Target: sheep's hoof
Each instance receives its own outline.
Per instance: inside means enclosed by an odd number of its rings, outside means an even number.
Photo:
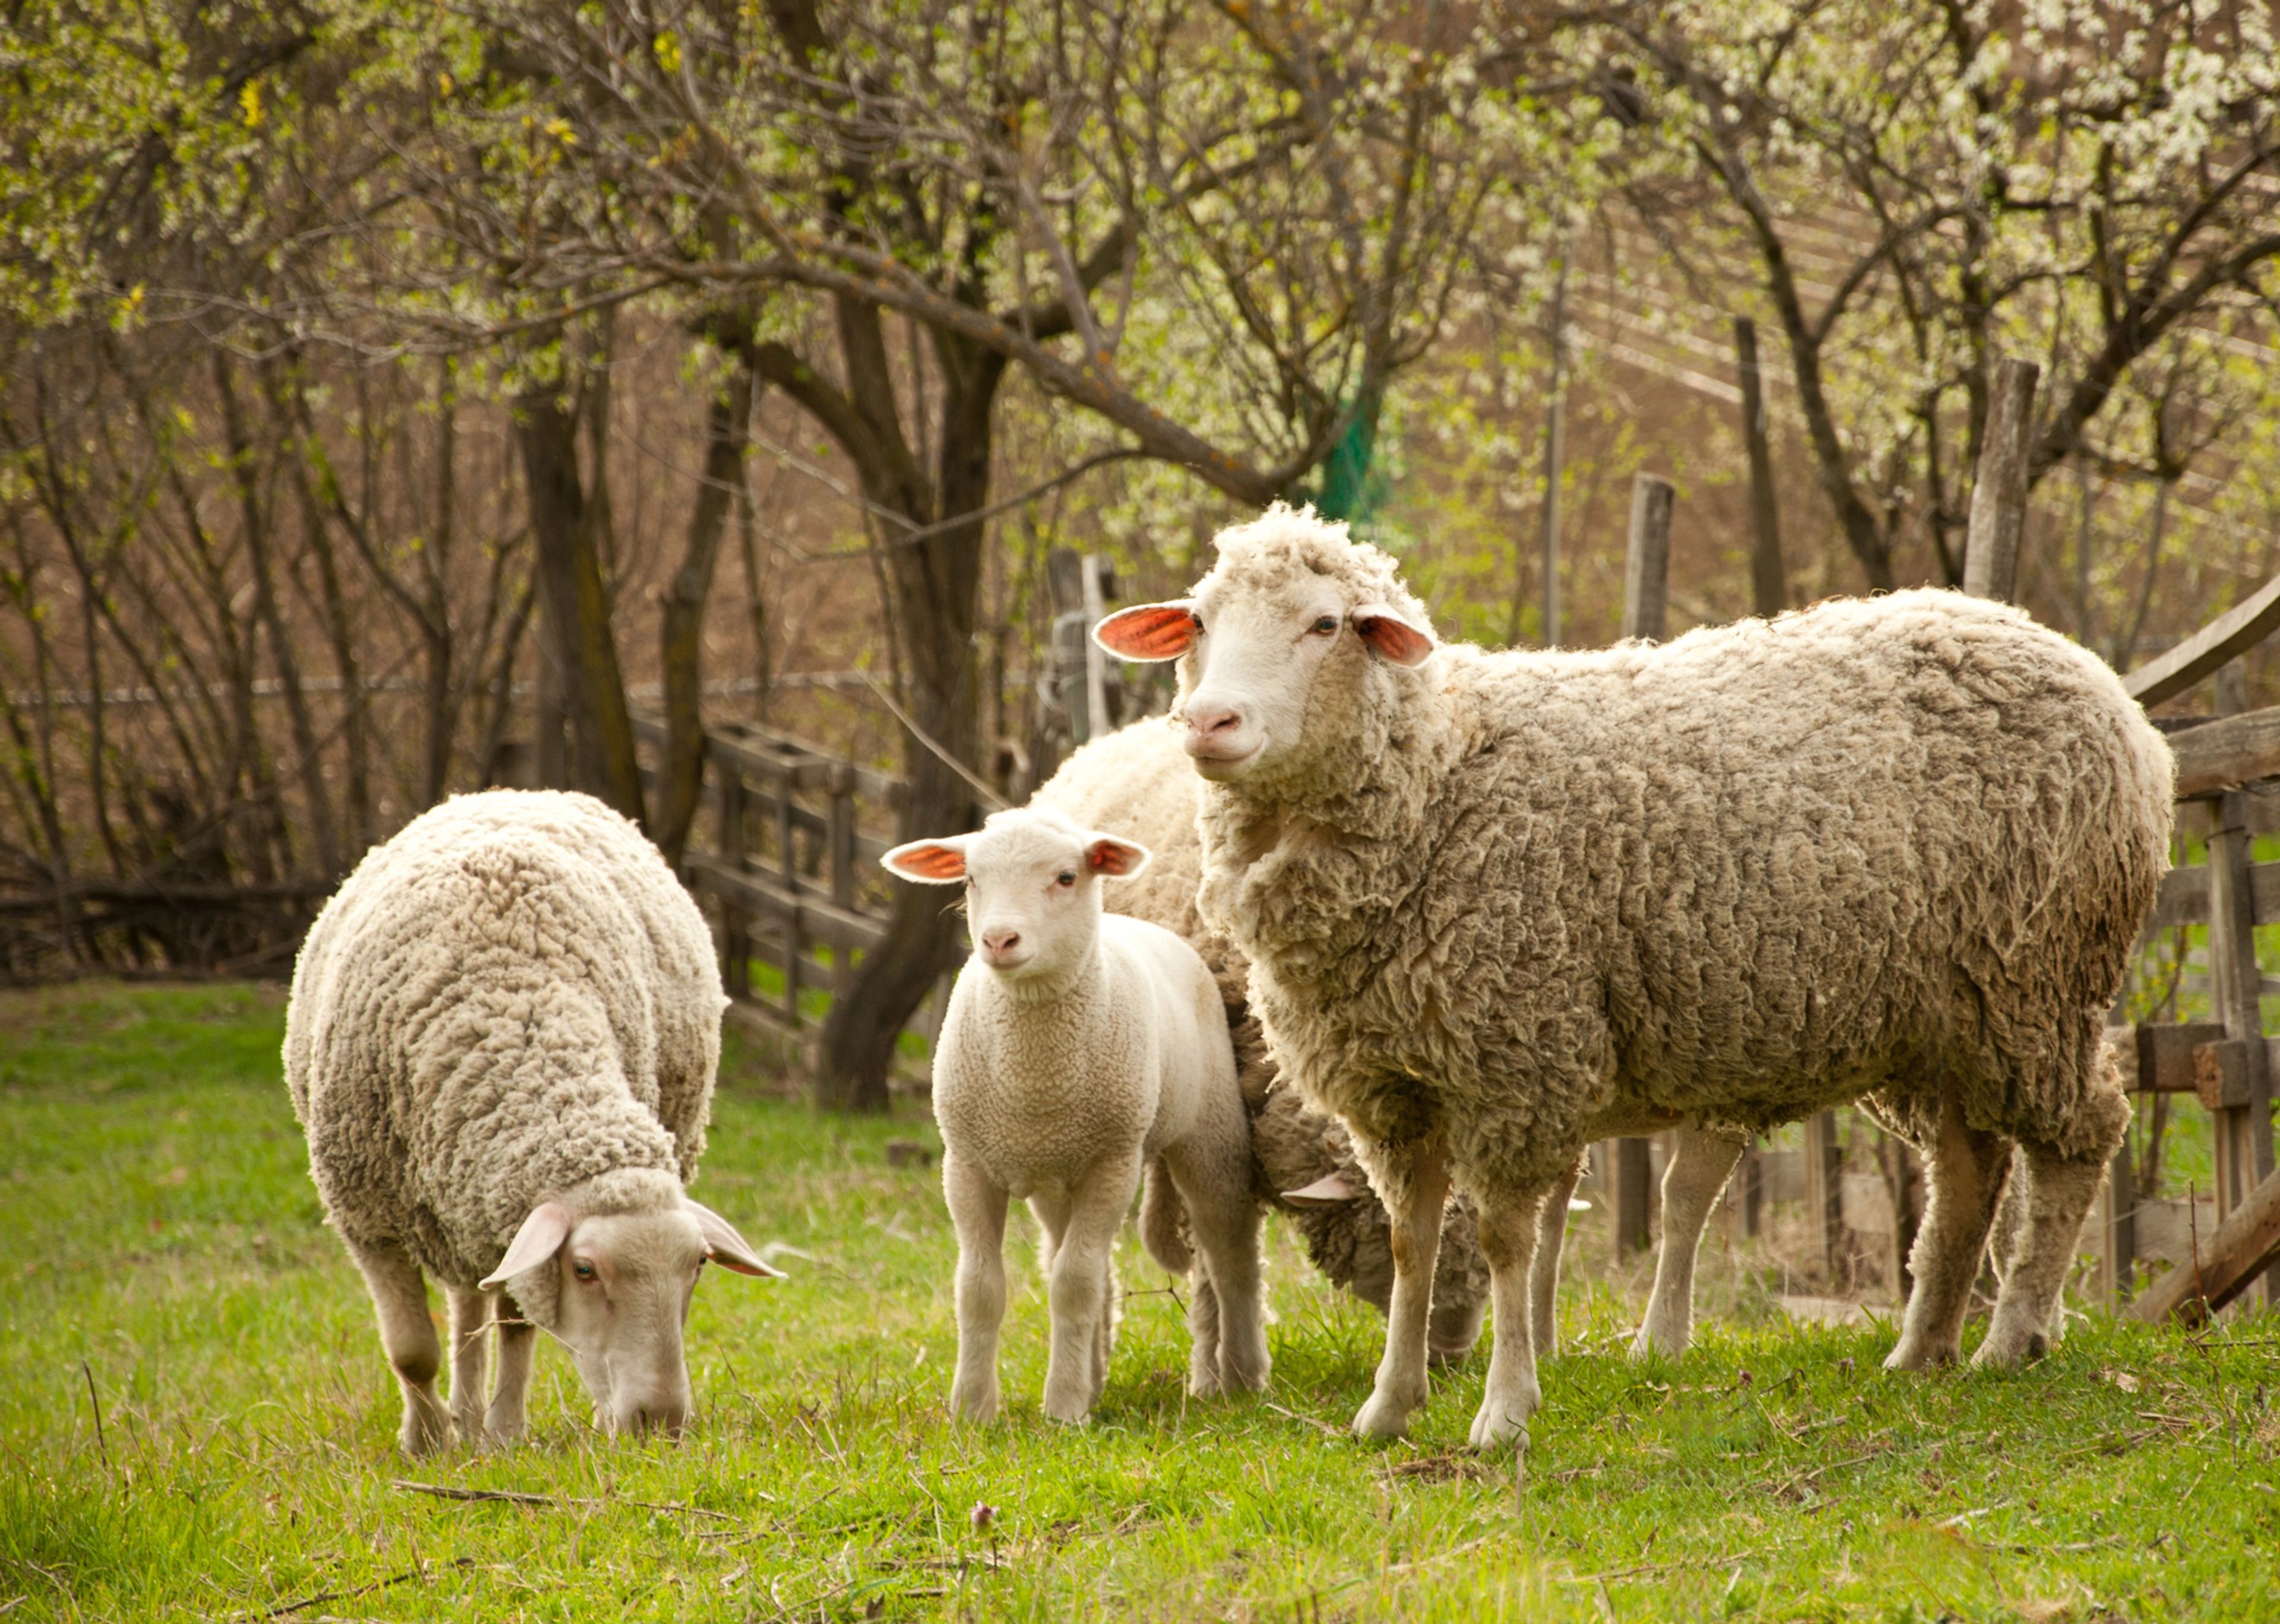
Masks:
[[[995,1389],[969,1391],[953,1391],[951,1405],[952,1418],[976,1425],[987,1426],[997,1420],[1000,1410],[999,1396]]]
[[[1905,1336],[1883,1362],[1883,1367],[1889,1371],[1919,1371],[1944,1366],[1956,1363],[1960,1351],[1953,1347],[1941,1349],[1913,1342]]]
[[[2005,1328],[1993,1330],[1975,1354],[1971,1362],[1974,1368],[1990,1367],[2010,1368],[2043,1358],[2049,1351],[2049,1340],[2040,1331],[2015,1332]]]
[[[438,1453],[449,1448],[454,1440],[454,1432],[449,1421],[441,1417],[412,1412],[406,1414],[399,1436],[400,1448],[406,1457],[417,1459]]]
[[[1490,1402],[1483,1405],[1472,1423],[1468,1435],[1469,1445],[1475,1452],[1490,1453],[1509,1443],[1522,1451],[1528,1446],[1528,1430],[1524,1412]]]
[[[1358,1413],[1352,1425],[1354,1435],[1363,1439],[1392,1440],[1406,1436],[1407,1419],[1413,1406],[1402,1405],[1381,1391],[1374,1393]]]
[[[1056,1399],[1049,1396],[1042,1407],[1047,1419],[1067,1426],[1081,1427],[1089,1420],[1090,1404],[1083,1400]]]
[[[1653,1360],[1672,1360],[1683,1357],[1691,1342],[1691,1336],[1666,1331],[1658,1335],[1644,1326],[1637,1335],[1629,1347],[1628,1357],[1632,1364],[1640,1364]]]

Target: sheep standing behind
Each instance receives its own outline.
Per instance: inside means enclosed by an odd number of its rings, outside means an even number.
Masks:
[[[703,1149],[725,1003],[705,921],[654,848],[628,821],[589,797],[549,792],[496,791],[447,800],[371,851],[319,915],[296,965],[283,1049],[287,1079],[324,1208],[368,1285],[404,1398],[402,1447],[417,1456],[459,1437],[508,1442],[520,1435],[536,1327],[567,1344],[604,1421],[613,1429],[680,1428],[690,1406],[681,1332],[699,1266],[709,1258],[744,1274],[773,1275],[726,1221],[684,1195]],[[448,1289],[452,1341],[450,1415],[435,1390],[440,1359],[422,1270]],[[497,1390],[485,1405],[486,1328],[496,1312],[499,1342]]]
[[[1390,558],[1308,514],[1281,508],[1219,537],[1219,560],[1190,600],[1120,612],[1096,635],[1123,658],[1178,658],[1187,747],[1204,775],[1202,913],[1249,958],[1251,997],[1283,1075],[1345,1121],[1394,1220],[1396,1276],[1385,1357],[1355,1429],[1390,1436],[1424,1400],[1429,1272],[1451,1179],[1478,1204],[1498,1335],[1473,1443],[1512,1439],[1538,1404],[1529,1285],[1540,1205],[1609,1111],[1659,1111],[1752,1129],[1868,1093],[1927,1143],[1931,1184],[1895,1367],[1952,1361],[2014,1141],[2025,1150],[2026,1215],[1978,1360],[2014,1364],[2057,1336],[2056,1299],[2087,1207],[2129,1112],[2101,1024],[2168,860],[2173,766],[2167,746],[2101,661],[2014,609],[1937,590],[1901,593],[1583,654],[1441,649]]]
[[[1168,1271],[1185,1274],[1190,1261],[1180,1242],[1180,1208],[1201,1258],[1190,1294],[1190,1390],[1201,1395],[1263,1387],[1268,1368],[1260,1293],[1257,1209],[1250,1192],[1250,1140],[1218,989],[1198,956],[1168,930],[1102,912],[1101,879],[1137,875],[1149,861],[1144,847],[1027,808],[995,815],[978,834],[905,843],[885,855],[883,866],[909,881],[966,884],[974,956],[955,986],[939,1039],[932,1097],[944,1141],[944,1188],[960,1246],[956,1292],[960,1347],[951,1402],[956,1414],[987,1422],[1000,1410],[997,1343],[1005,1301],[1002,1246],[1008,1199],[1027,1198],[1042,1228],[1052,1329],[1044,1409],[1055,1420],[1080,1421],[1098,1400],[1105,1381],[1115,1308],[1110,1250],[1145,1169],[1151,1187],[1143,1240]]]

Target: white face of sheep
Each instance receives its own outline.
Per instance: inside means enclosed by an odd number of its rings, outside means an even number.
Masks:
[[[1436,648],[1432,635],[1383,604],[1350,602],[1337,581],[1306,573],[1270,586],[1205,578],[1192,599],[1136,606],[1104,619],[1093,631],[1097,642],[1118,658],[1142,662],[1182,659],[1182,699],[1174,714],[1185,722],[1185,747],[1203,777],[1219,782],[1237,781],[1272,766],[1300,744],[1311,717],[1324,703],[1344,703],[1338,678],[1357,679],[1372,659],[1413,667],[1422,663]]]
[[[526,1313],[568,1348],[604,1426],[619,1434],[659,1431],[678,1436],[692,1410],[682,1333],[697,1281],[708,1259],[736,1273],[762,1277],[780,1274],[755,1254],[728,1222],[698,1203],[685,1200],[677,1210],[581,1215],[561,1203],[545,1202],[533,1211],[482,1289],[509,1288]]]
[[[1136,843],[1080,828],[1065,820],[1026,811],[997,814],[979,833],[909,843],[884,854],[882,866],[905,879],[930,884],[964,883],[969,930],[976,961],[998,976],[1016,980],[1066,974],[1081,960],[1097,935],[1102,909],[1098,879],[1136,875],[1148,861],[1149,852]]]

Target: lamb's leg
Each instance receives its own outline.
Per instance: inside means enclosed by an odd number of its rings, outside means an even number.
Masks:
[[[1259,1208],[1236,1170],[1196,1167],[1175,1160],[1171,1167],[1189,1214],[1190,1228],[1202,1266],[1195,1274],[1198,1301],[1208,1291],[1216,1300],[1215,1366],[1212,1388],[1194,1390],[1257,1391],[1266,1387],[1269,1366],[1261,1297]],[[1198,1364],[1203,1351],[1200,1340],[1196,1344]]]
[[[2009,1163],[2011,1143],[1999,1135],[1973,1130],[1965,1122],[1956,1089],[1951,1084],[1943,1092],[1937,1140],[1930,1158],[1928,1210],[1909,1260],[1914,1285],[1905,1311],[1901,1336],[1884,1363],[1887,1369],[1906,1370],[1951,1363],[1960,1356],[1961,1328]]]
[[[1002,1245],[1009,1194],[947,1147],[944,1161],[944,1190],[959,1248],[955,1291],[959,1347],[950,1401],[954,1416],[987,1424],[999,1412],[998,1339],[1006,1299]]]
[[[376,1308],[382,1346],[398,1379],[404,1406],[399,1443],[407,1456],[423,1456],[446,1445],[451,1438],[451,1424],[435,1387],[443,1353],[430,1317],[425,1280],[418,1266],[402,1248],[394,1245],[366,1246],[343,1237],[351,1256],[363,1275]]]
[[[1372,1392],[1352,1424],[1358,1436],[1391,1439],[1404,1435],[1408,1416],[1425,1403],[1429,1391],[1427,1370],[1430,1292],[1449,1180],[1446,1151],[1437,1138],[1399,1146],[1360,1146],[1389,1214],[1394,1279],[1389,1305],[1386,1345]]]
[[[483,1439],[487,1398],[487,1343],[491,1309],[490,1293],[453,1287],[447,1289],[450,1310],[451,1343],[450,1358],[451,1373],[450,1409],[459,1441],[472,1445]]]
[[[1102,1322],[1112,1310],[1111,1267],[1113,1240],[1131,1204],[1139,1181],[1140,1166],[1137,1156],[1099,1167],[1072,1192],[1067,1224],[1053,1260],[1048,1289],[1052,1334],[1043,1408],[1049,1418],[1067,1422],[1082,1421],[1105,1384],[1105,1363]]]
[[[1221,1306],[1207,1266],[1199,1260],[1187,1278],[1190,1293],[1187,1319],[1190,1337],[1190,1358],[1188,1390],[1194,1397],[1215,1397],[1222,1391],[1221,1368]]]
[[[497,1305],[497,1368],[496,1385],[486,1416],[486,1432],[494,1442],[506,1445],[520,1439],[526,1429],[526,1404],[537,1338],[536,1328],[526,1320],[510,1298],[501,1296]]]
[[[2103,1172],[2102,1158],[2067,1158],[2031,1145],[2026,1147],[2022,1225],[2008,1259],[1987,1337],[1974,1355],[1973,1365],[2006,1366],[2043,1355],[2059,1338],[2059,1299],[2079,1240],[2082,1226]]]
[[[1528,1420],[1540,1404],[1533,1336],[1532,1263],[1537,1244],[1542,1193],[1528,1196],[1483,1193],[1477,1197],[1483,1248],[1490,1266],[1495,1337],[1483,1403],[1470,1428],[1469,1442],[1474,1449],[1485,1451],[1524,1435]]]
[[[1537,1247],[1530,1268],[1531,1341],[1536,1358],[1549,1358],[1558,1351],[1559,1335],[1556,1312],[1556,1296],[1570,1200],[1584,1169],[1584,1162],[1579,1158],[1547,1193],[1539,1216]]]
[[[1675,1131],[1674,1149],[1662,1186],[1662,1228],[1656,1276],[1646,1314],[1629,1351],[1634,1361],[1658,1353],[1669,1357],[1683,1355],[1691,1343],[1694,1271],[1703,1231],[1746,1144],[1726,1135],[1694,1128],[1683,1128]]]

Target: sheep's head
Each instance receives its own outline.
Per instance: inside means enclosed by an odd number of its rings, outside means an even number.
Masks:
[[[1134,660],[1180,660],[1181,697],[1174,714],[1185,721],[1185,746],[1204,777],[1220,782],[1272,781],[1306,758],[1376,750],[1381,736],[1352,737],[1357,720],[1369,735],[1380,735],[1399,673],[1422,666],[1437,646],[1422,608],[1399,582],[1392,560],[1377,549],[1349,541],[1344,527],[1277,503],[1262,519],[1221,533],[1218,562],[1187,600],[1134,607],[1102,620],[1094,635],[1109,652]]]
[[[1059,812],[1033,807],[995,813],[977,833],[908,843],[884,854],[882,866],[905,879],[932,884],[963,883],[975,960],[1007,980],[1055,981],[1073,972],[1097,937],[1101,910],[1099,880],[1136,875],[1149,860],[1149,851],[1136,843],[1082,827]]]
[[[528,1214],[497,1268],[481,1284],[485,1290],[505,1286],[526,1315],[568,1347],[602,1422],[613,1432],[682,1431],[692,1409],[682,1332],[697,1281],[707,1260],[748,1276],[778,1275],[718,1213],[684,1197],[661,1209],[581,1213],[574,1194],[567,1199],[542,1203]]]

